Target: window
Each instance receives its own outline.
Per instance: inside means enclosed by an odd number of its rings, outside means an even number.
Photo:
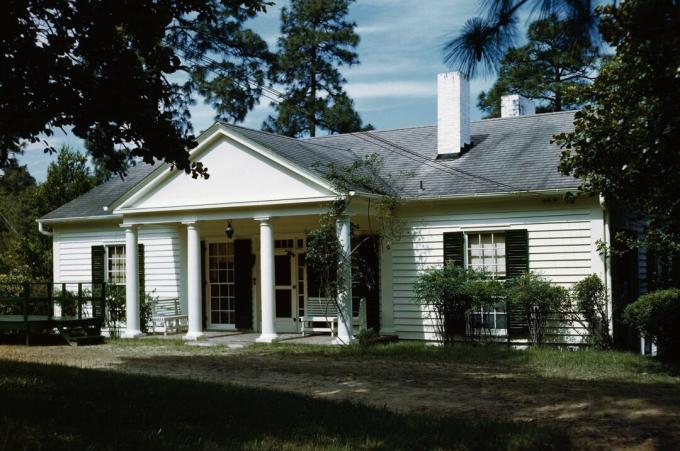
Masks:
[[[107,280],[109,284],[120,285],[125,284],[125,245],[113,245],[111,246],[107,246]]]
[[[495,279],[503,279],[506,275],[506,257],[505,236],[504,232],[467,233],[467,267],[479,270],[485,270]],[[504,305],[491,305],[479,309],[469,314],[469,326],[479,333],[488,333],[492,335],[503,333],[507,328],[507,315]]]
[[[503,304],[493,306],[483,307],[469,314],[469,324],[471,328],[481,332],[488,331],[493,335],[497,334],[507,329],[507,313]]]
[[[505,278],[506,274],[506,259],[505,234],[501,232],[487,232],[483,233],[467,233],[467,246],[468,254],[467,267],[479,270],[485,270],[494,278]]]

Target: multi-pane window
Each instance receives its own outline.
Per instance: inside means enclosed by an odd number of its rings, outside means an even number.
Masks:
[[[479,330],[488,330],[493,334],[501,330],[507,329],[507,313],[504,305],[496,305],[482,307],[470,313],[469,319],[471,328]]]
[[[107,279],[108,283],[116,285],[125,284],[126,269],[125,266],[125,245],[112,245],[107,247]]]
[[[506,278],[506,259],[505,234],[501,232],[467,233],[467,267],[479,270],[485,270],[492,278]],[[470,327],[479,331],[488,331],[492,334],[496,334],[507,328],[507,314],[503,305],[481,307],[470,313]]]
[[[505,238],[504,233],[494,232],[486,232],[482,233],[467,233],[468,267],[488,272],[493,278],[504,278],[506,274],[506,261]]]
[[[211,313],[211,324],[235,324],[235,301],[234,248],[233,243],[210,243],[208,251],[208,259]]]

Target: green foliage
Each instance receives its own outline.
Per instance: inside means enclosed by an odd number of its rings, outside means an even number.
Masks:
[[[680,313],[680,289],[672,288],[649,293],[644,295],[633,303],[627,306],[624,312],[624,321],[639,331],[642,335],[652,339],[657,344],[660,355],[670,358],[680,360]]]
[[[550,316],[564,310],[569,301],[569,295],[567,289],[552,284],[537,274],[529,272],[508,282],[508,302],[512,310],[520,310],[528,326],[530,339],[533,344],[541,345],[545,339],[546,326]]]
[[[375,274],[371,274],[362,262],[358,252],[364,241],[352,247],[348,255],[343,255],[343,250],[336,231],[337,220],[345,214],[353,199],[351,192],[358,191],[381,196],[369,205],[367,215],[377,217],[377,229],[371,228],[370,232],[379,236],[383,246],[389,246],[393,239],[399,239],[401,221],[397,218],[395,212],[400,204],[399,196],[382,177],[382,159],[375,153],[356,160],[349,166],[316,163],[315,167],[323,172],[325,177],[331,184],[338,194],[335,200],[329,203],[327,212],[321,215],[318,227],[308,232],[307,239],[306,264],[315,273],[324,296],[336,303],[341,289],[344,285],[345,265],[351,265],[352,282],[369,284],[374,283]],[[351,232],[354,233],[359,226],[351,223]]]
[[[122,330],[122,324],[126,319],[126,287],[122,285],[107,284],[105,298],[105,320],[104,325],[109,331],[110,337],[119,337]],[[146,292],[144,296],[140,301],[140,327],[142,332],[147,333],[151,325],[154,304],[158,302],[158,298]]]
[[[20,166],[15,160],[11,160],[8,166],[4,168],[0,174],[0,274],[9,273],[19,267],[26,267],[26,262],[7,259],[8,254],[15,248],[17,242],[35,229],[35,211],[33,199],[36,191],[36,184],[34,179],[29,173],[25,166]]]
[[[49,164],[46,181],[36,187],[28,179],[28,173],[22,177],[14,177],[8,180],[0,178],[0,191],[5,184],[6,197],[0,199],[0,212],[12,225],[12,229],[5,233],[0,232],[6,239],[0,246],[0,274],[16,267],[28,267],[34,281],[39,280],[51,280],[52,266],[52,238],[41,235],[37,229],[36,219],[63,205],[88,191],[95,186],[95,180],[91,173],[85,156],[66,146],[60,149],[55,162]]]
[[[123,171],[125,162],[135,156],[150,164],[156,159],[165,160],[196,176],[206,173],[206,168],[189,160],[188,150],[195,145],[190,119],[189,107],[198,93],[217,110],[219,117],[230,120],[242,120],[260,96],[269,57],[266,44],[258,35],[242,26],[271,2],[260,0],[193,0],[116,2],[83,2],[72,0],[49,2],[38,0],[12,0],[5,3],[4,12],[6,19],[0,30],[0,40],[3,44],[0,62],[0,103],[0,167],[4,166],[8,155],[18,150],[24,141],[39,142],[42,135],[51,136],[55,129],[70,127],[73,134],[87,141],[93,159],[100,162],[110,172]]]
[[[597,19],[593,8],[598,3],[591,0],[487,0],[479,2],[484,16],[471,18],[466,21],[461,30],[460,34],[444,45],[444,61],[470,77],[480,74],[496,73],[506,51],[514,44],[517,34],[517,27],[520,15],[530,18],[546,19],[556,15],[559,20],[570,24],[572,28],[569,34],[580,39],[595,35],[597,31]],[[609,0],[609,3],[616,4],[616,0]]]
[[[572,24],[561,20],[554,14],[546,18],[531,23],[527,31],[528,43],[521,47],[508,49],[501,60],[498,78],[489,92],[480,92],[478,106],[487,118],[500,117],[501,96],[509,94],[519,94],[538,102],[537,112],[548,112],[575,109],[580,106],[585,89],[590,82],[598,57],[597,49],[592,45],[589,37],[576,33]]]
[[[573,291],[577,313],[582,315],[589,334],[589,339],[597,348],[605,350],[611,349],[613,345],[610,333],[610,327],[608,313],[608,297],[606,289],[602,281],[595,273],[580,281],[574,286]]]
[[[451,345],[455,338],[465,334],[465,315],[474,307],[478,307],[492,305],[498,301],[498,297],[503,295],[503,286],[497,281],[493,280],[484,272],[451,265],[446,265],[441,268],[430,269],[419,276],[414,284],[415,298],[417,302],[430,308],[434,313],[434,323],[437,330],[437,337],[444,344]]]
[[[600,30],[607,43],[616,49],[616,54],[603,66],[599,75],[589,90],[587,98],[588,104],[576,116],[574,132],[556,135],[556,142],[563,148],[560,170],[564,173],[580,178],[582,191],[595,194],[602,193],[611,205],[629,212],[637,212],[648,221],[648,231],[644,240],[647,248],[656,248],[661,252],[680,252],[680,185],[676,181],[680,168],[678,145],[680,138],[680,91],[680,5],[674,0],[628,0],[615,7],[609,6],[600,9],[601,21]]]
[[[360,41],[354,30],[356,24],[346,20],[352,0],[292,0],[290,7],[281,8],[281,35],[278,42],[279,51],[271,73],[272,80],[285,88],[284,98],[279,104],[273,104],[277,116],[270,116],[263,124],[264,130],[295,137],[306,135],[315,136],[318,128],[332,133],[344,133],[372,129],[370,125],[364,127],[351,99],[347,95],[342,86],[346,81],[340,73],[339,67],[358,64],[358,57],[354,50]]]

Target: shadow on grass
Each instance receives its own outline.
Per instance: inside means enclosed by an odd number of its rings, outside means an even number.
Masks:
[[[158,377],[126,375],[98,370],[87,370],[57,366],[0,361],[0,396],[3,414],[0,418],[0,446],[5,449],[362,449],[563,449],[570,447],[567,436],[559,430],[539,425],[446,416],[415,414],[405,415],[353,403],[327,401],[288,393]]]
[[[376,405],[409,406],[442,412],[464,412],[463,418],[485,417],[485,421],[468,421],[449,416],[445,419],[422,416],[399,417],[381,410],[368,409],[372,412],[382,412],[381,417],[357,414],[356,419],[370,431],[384,431],[376,436],[366,434],[361,427],[349,427],[365,441],[353,442],[348,447],[364,446],[374,439],[387,449],[403,443],[405,448],[445,447],[448,443],[461,447],[494,449],[514,440],[529,443],[521,435],[535,433],[529,428],[516,435],[517,423],[495,423],[490,419],[531,418],[543,425],[549,424],[564,429],[578,447],[657,446],[661,449],[675,448],[680,439],[680,381],[659,362],[631,354],[590,351],[562,352],[546,349],[515,351],[500,347],[455,347],[448,349],[399,345],[362,349],[279,345],[244,349],[238,352],[205,349],[191,355],[131,355],[123,357],[117,365],[125,372],[172,371],[179,377],[201,377],[219,382],[234,380],[247,384],[283,383],[282,389],[329,394],[336,399],[356,399]],[[422,442],[410,438],[421,428]],[[398,431],[396,436],[390,436],[388,422]],[[438,439],[441,430],[452,430],[450,434]],[[358,413],[366,407],[354,407]]]

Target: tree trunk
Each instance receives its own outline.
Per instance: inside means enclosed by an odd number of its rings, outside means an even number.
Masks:
[[[311,137],[315,137],[316,131],[316,112],[317,78],[317,63],[316,65],[317,57],[316,48],[312,48],[311,53],[312,65],[311,63],[310,100],[308,108],[308,123],[309,133]]]

